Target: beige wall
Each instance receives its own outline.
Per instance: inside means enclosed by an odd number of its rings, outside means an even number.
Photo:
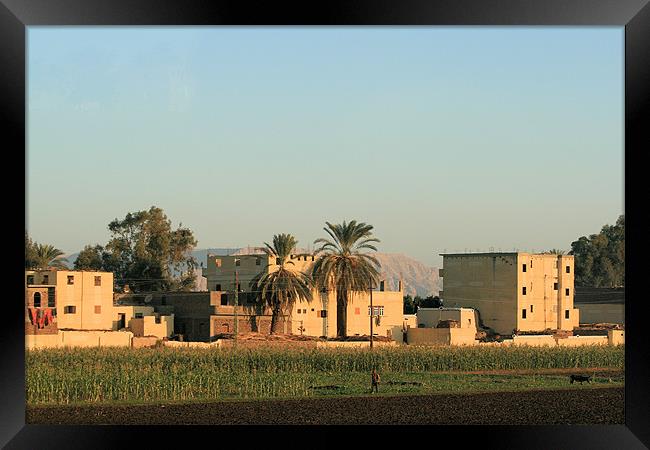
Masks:
[[[172,336],[173,332],[174,315],[173,314],[159,317],[160,323],[156,323],[156,316],[146,316],[143,318],[144,322],[144,336],[155,336],[160,338]]]
[[[111,309],[113,310],[112,319],[112,330],[118,330],[119,323],[120,319],[120,314],[124,314],[125,320],[125,327],[128,328],[132,327],[131,321],[136,318],[136,314],[142,314],[142,316],[150,316],[154,314],[154,307],[150,306],[115,306]]]
[[[27,349],[63,347],[111,347],[115,346],[126,347],[130,347],[133,333],[129,332],[95,331],[59,331],[59,334],[47,335],[27,335],[25,338],[25,345]]]
[[[611,345],[623,345],[625,342],[624,331],[622,330],[608,330],[608,344]]]
[[[474,308],[478,310],[484,325],[493,329],[498,333],[509,334],[514,330],[527,331],[541,331],[547,329],[571,330],[578,325],[579,313],[573,306],[573,279],[574,275],[573,256],[532,254],[531,253],[499,253],[477,254],[443,255],[444,260],[443,279],[444,284],[441,296],[446,307],[461,306]],[[569,317],[564,316],[569,310]],[[569,265],[569,273],[565,272]],[[565,289],[569,290],[567,296]]]
[[[580,323],[609,323],[624,324],[625,306],[623,303],[617,304],[593,303],[581,303],[576,305],[580,313]]]
[[[440,321],[449,320],[455,320],[459,322],[461,328],[472,328],[476,333],[477,314],[472,308],[418,308],[416,315],[417,317],[417,327],[434,328],[437,326]]]
[[[475,330],[468,328],[409,328],[407,331],[407,341],[409,345],[475,345],[479,342],[475,338],[476,334]]]

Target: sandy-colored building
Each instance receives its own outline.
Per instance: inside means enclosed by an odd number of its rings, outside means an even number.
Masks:
[[[52,270],[25,271],[26,299],[25,306],[26,330],[29,334],[30,325],[34,325],[34,311],[37,318],[48,310],[59,330],[113,330],[113,274],[109,272]],[[38,326],[34,331],[38,334]]]
[[[254,277],[265,270],[269,272],[277,270],[277,260],[255,248],[250,254],[224,256],[208,255],[206,266],[203,270],[203,276],[207,278],[208,291],[221,291],[225,293],[221,305],[234,305],[234,291],[236,282],[238,289],[238,305],[251,307],[254,303],[253,282]],[[336,292],[319,292],[314,290],[312,303],[296,302],[288,315],[286,330],[294,334],[336,337]],[[373,335],[387,336],[401,341],[403,325],[403,291],[400,283],[398,292],[385,290],[386,282],[381,282],[378,290],[373,290]],[[370,293],[354,294],[348,304],[347,317],[347,336],[362,335],[370,335]],[[313,254],[291,255],[293,265],[289,265],[290,269],[308,273],[316,259]]]
[[[440,271],[440,275],[443,279],[443,290],[439,293],[446,306],[474,307],[478,313],[478,320],[484,325],[501,334],[509,334],[515,331],[571,330],[579,325],[579,312],[574,306],[574,257],[569,255],[541,254],[533,254],[520,252],[506,253],[489,253],[443,254],[443,267]]]

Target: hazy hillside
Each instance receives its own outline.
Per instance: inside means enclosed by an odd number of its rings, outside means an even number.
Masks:
[[[376,256],[381,265],[382,278],[388,281],[388,289],[397,289],[398,280],[402,277],[404,293],[424,297],[431,295],[437,295],[440,289],[440,282],[437,268],[428,266],[404,254],[377,253]],[[239,249],[235,248],[209,248],[205,249],[196,249],[192,254],[200,267],[201,263],[205,264],[208,253],[219,255],[227,255],[235,253],[247,253],[246,248]],[[201,271],[199,267],[196,271],[197,277],[197,290],[207,290],[206,279],[201,276]],[[71,269],[78,254],[78,252],[67,257]]]

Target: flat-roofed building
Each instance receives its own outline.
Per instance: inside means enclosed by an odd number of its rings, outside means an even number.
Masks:
[[[208,255],[203,274],[206,278],[209,291],[223,291],[221,305],[234,305],[234,291],[236,283],[238,290],[238,305],[251,307],[255,302],[253,280],[258,274],[264,271],[270,272],[278,269],[278,262],[260,249],[256,248],[245,253],[226,256]],[[296,301],[290,312],[284,331],[297,334],[332,337],[336,337],[336,292],[320,292],[314,289],[312,303]],[[382,281],[373,292],[373,335],[387,336],[401,341],[403,325],[403,290],[400,282],[397,291],[388,291],[386,283]],[[347,310],[347,336],[370,335],[370,291],[352,295]],[[287,266],[292,270],[308,273],[317,258],[314,254],[294,254],[289,258],[294,264]]]
[[[570,255],[542,254],[534,254],[522,252],[500,253],[477,253],[443,254],[443,267],[440,271],[440,275],[443,279],[443,289],[439,294],[446,306],[472,307],[478,311],[478,316],[484,326],[491,328],[501,334],[509,334],[515,331],[571,330],[579,325],[579,312],[574,307],[574,257]]]

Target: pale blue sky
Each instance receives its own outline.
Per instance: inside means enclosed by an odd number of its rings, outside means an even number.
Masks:
[[[624,35],[623,27],[355,27],[222,27],[28,27],[28,69],[27,226],[32,238],[72,254],[87,244],[107,243],[109,221],[154,205],[163,208],[175,227],[181,222],[193,230],[201,248],[259,245],[277,233],[292,232],[305,247],[323,234],[324,223],[355,219],[374,225],[381,251],[407,254],[427,264],[440,265],[439,253],[446,251],[569,248],[571,240],[600,230],[623,213]]]

